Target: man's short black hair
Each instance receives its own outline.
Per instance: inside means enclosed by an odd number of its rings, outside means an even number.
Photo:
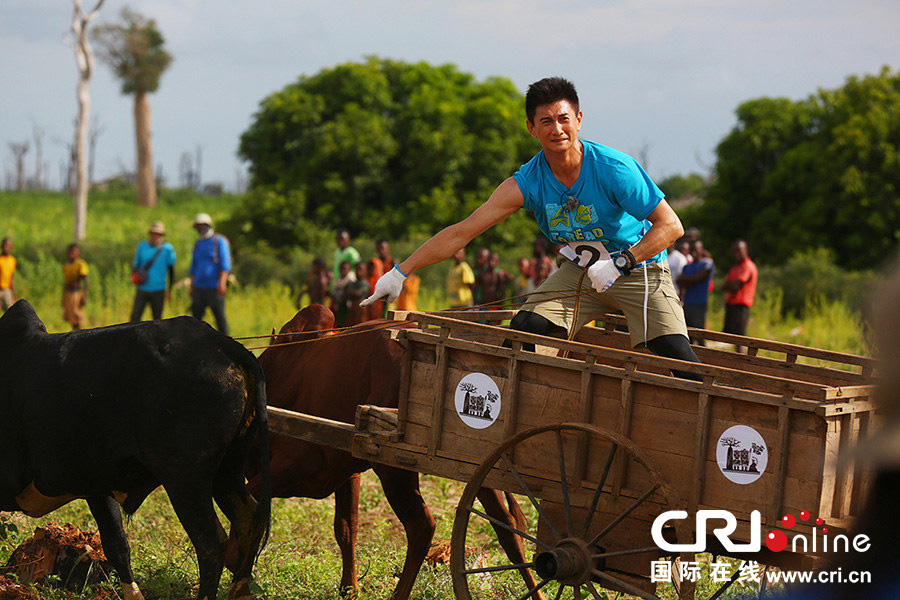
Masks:
[[[573,83],[563,77],[548,77],[529,85],[526,95],[525,108],[528,121],[533,124],[536,110],[538,106],[549,104],[562,100],[568,101],[577,112],[579,108],[579,101],[577,92]]]

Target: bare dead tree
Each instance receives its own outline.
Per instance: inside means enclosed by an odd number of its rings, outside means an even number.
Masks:
[[[87,143],[91,103],[89,92],[89,84],[94,65],[93,51],[88,40],[88,25],[97,15],[105,0],[99,0],[91,11],[84,13],[81,0],[73,0],[74,8],[71,30],[74,37],[71,41],[80,75],[77,87],[77,94],[79,109],[76,127],[75,144],[76,167],[74,200],[75,214],[74,239],[78,241],[84,240],[86,229],[87,205],[89,182],[88,174]]]
[[[14,187],[15,191],[20,192],[24,190],[25,186],[25,171],[24,158],[30,148],[28,140],[22,143],[16,143],[10,142],[8,145],[14,157],[15,169],[15,182]]]
[[[94,117],[90,128],[88,144],[89,144],[88,165],[88,182],[89,186],[92,186],[95,180],[94,173],[95,166],[96,146],[98,138],[103,132],[105,128],[101,126],[97,117]]]
[[[182,188],[189,189],[191,188],[193,179],[193,165],[191,155],[184,151],[181,155],[179,162],[179,179]]]
[[[194,178],[192,189],[196,191],[200,191],[202,183],[202,149],[199,145],[195,147]]]
[[[34,123],[32,125],[32,137],[34,142],[35,154],[35,166],[33,180],[33,188],[37,190],[44,190],[43,155],[43,146],[44,130]]]

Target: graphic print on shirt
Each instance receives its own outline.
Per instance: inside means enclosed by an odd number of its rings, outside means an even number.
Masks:
[[[577,205],[574,210],[568,210],[566,204],[562,203],[546,203],[544,206],[551,235],[553,241],[564,244],[575,241],[600,241],[603,236],[603,230],[600,226],[595,210],[589,205]]]

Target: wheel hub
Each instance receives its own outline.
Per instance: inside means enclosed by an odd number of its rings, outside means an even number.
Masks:
[[[590,580],[594,566],[589,554],[587,545],[583,540],[569,538],[560,541],[554,549],[536,554],[533,560],[536,573],[543,579],[553,579],[567,585],[580,585]]]

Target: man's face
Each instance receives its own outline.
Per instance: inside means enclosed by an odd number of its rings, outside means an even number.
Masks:
[[[336,237],[337,244],[339,248],[343,249],[349,246],[350,242],[350,237],[346,232],[342,232]]]
[[[7,254],[11,252],[13,247],[12,241],[11,240],[7,240],[3,242],[2,247],[2,252],[7,253]]]
[[[209,229],[209,225],[203,224],[197,224],[193,227],[197,230],[198,235],[203,236],[206,234]]]
[[[533,122],[527,122],[528,130],[540,143],[545,152],[564,152],[572,148],[577,143],[577,135],[580,130],[582,121],[582,112],[577,110],[566,100],[560,100],[550,104],[537,106]]]

